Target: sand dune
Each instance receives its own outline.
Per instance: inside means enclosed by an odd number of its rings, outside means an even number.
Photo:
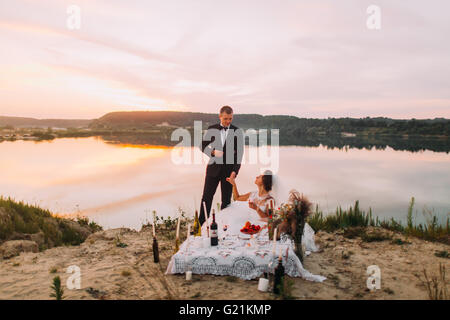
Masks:
[[[184,275],[163,275],[173,252],[173,241],[160,239],[161,262],[157,265],[153,261],[151,247],[151,233],[145,229],[140,232],[122,228],[93,233],[84,243],[79,246],[53,248],[39,253],[23,253],[19,256],[6,260],[0,261],[0,299],[50,299],[51,283],[54,276],[60,275],[65,291],[65,299],[274,299],[271,293],[262,293],[257,290],[257,280],[246,281],[235,278],[206,275],[194,275],[191,282],[186,281]],[[324,283],[311,282],[298,278],[290,278],[293,282],[293,295],[298,299],[428,299],[426,288],[415,275],[423,275],[423,268],[427,269],[428,274],[437,274],[439,263],[445,264],[448,270],[448,259],[436,257],[434,253],[441,250],[449,250],[447,245],[427,242],[419,239],[406,239],[411,243],[400,245],[394,244],[390,241],[366,243],[359,239],[347,239],[337,232],[332,234],[320,232],[316,235],[316,242],[323,248],[322,252],[314,253],[305,258],[305,267],[315,274],[322,274],[328,278]],[[379,265],[381,272],[381,289],[371,293],[366,287],[367,278],[366,271],[368,265]],[[70,265],[78,265],[81,270],[81,290],[69,290],[65,284],[70,275],[65,272]],[[116,247],[116,236],[128,247]],[[394,237],[406,240],[402,235]]]

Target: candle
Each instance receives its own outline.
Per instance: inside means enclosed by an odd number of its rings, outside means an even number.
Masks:
[[[205,215],[207,226],[208,224],[208,215],[205,202],[203,202],[204,212],[204,217]]]
[[[186,271],[186,280],[188,281],[192,280],[192,271]]]
[[[207,248],[211,246],[211,242],[210,238],[206,237],[207,238],[202,238],[202,240],[203,248]]]
[[[190,233],[190,229],[191,225],[189,224],[188,223],[187,235],[187,239],[189,239]]]
[[[153,237],[155,237],[155,223],[152,224],[153,233]]]
[[[206,218],[207,215],[207,211],[205,202],[203,200],[202,204],[203,202],[204,214]]]
[[[203,202],[205,215],[206,219],[206,223],[207,235],[208,239],[210,237],[209,230],[209,217],[208,213],[206,209],[206,205],[205,202]]]
[[[176,239],[179,239],[179,237],[180,223],[181,217],[178,217],[177,227],[176,232]]]
[[[260,278],[259,281],[258,286],[258,290],[263,292],[267,292],[268,290],[269,280],[265,278]]]
[[[277,230],[279,228],[275,228],[273,236],[273,256],[277,255],[276,254],[276,246]]]

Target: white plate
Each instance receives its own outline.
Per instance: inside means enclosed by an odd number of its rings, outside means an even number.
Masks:
[[[231,240],[225,240],[221,241],[221,244],[226,247],[233,247],[235,245],[235,241]]]
[[[251,235],[243,233],[242,232],[239,236],[239,239],[246,240],[250,239],[251,237]]]

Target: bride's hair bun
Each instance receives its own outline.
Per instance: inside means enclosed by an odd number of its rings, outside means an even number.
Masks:
[[[263,175],[262,178],[263,185],[265,190],[267,191],[271,191],[272,189],[273,180],[272,177],[272,173],[270,170],[266,170]]]

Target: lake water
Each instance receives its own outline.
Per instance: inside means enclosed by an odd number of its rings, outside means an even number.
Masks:
[[[59,139],[40,142],[28,141],[0,142],[0,195],[35,204],[59,214],[73,215],[79,212],[107,228],[124,226],[139,229],[142,224],[152,219],[151,211],[155,209],[160,216],[176,216],[179,207],[191,215],[199,206],[203,187],[206,163],[176,165],[172,160],[172,147],[142,146],[106,143],[99,137]],[[278,176],[285,188],[294,188],[303,193],[325,213],[334,212],[337,206],[347,208],[359,199],[361,209],[367,210],[371,207],[374,215],[384,218],[394,217],[404,222],[410,200],[414,195],[416,202],[414,214],[417,222],[424,222],[423,209],[430,211],[438,216],[441,222],[446,221],[450,211],[450,154],[430,151],[415,152],[405,151],[395,151],[389,147],[384,150],[346,149],[329,149],[323,146],[316,147],[282,146],[279,150],[279,167]],[[249,163],[250,147],[246,147],[246,158],[237,179],[239,193],[257,190],[254,181],[262,166]],[[206,161],[206,157],[196,148],[187,148],[183,150],[196,153]],[[220,185],[213,201],[214,208],[220,200]]]

